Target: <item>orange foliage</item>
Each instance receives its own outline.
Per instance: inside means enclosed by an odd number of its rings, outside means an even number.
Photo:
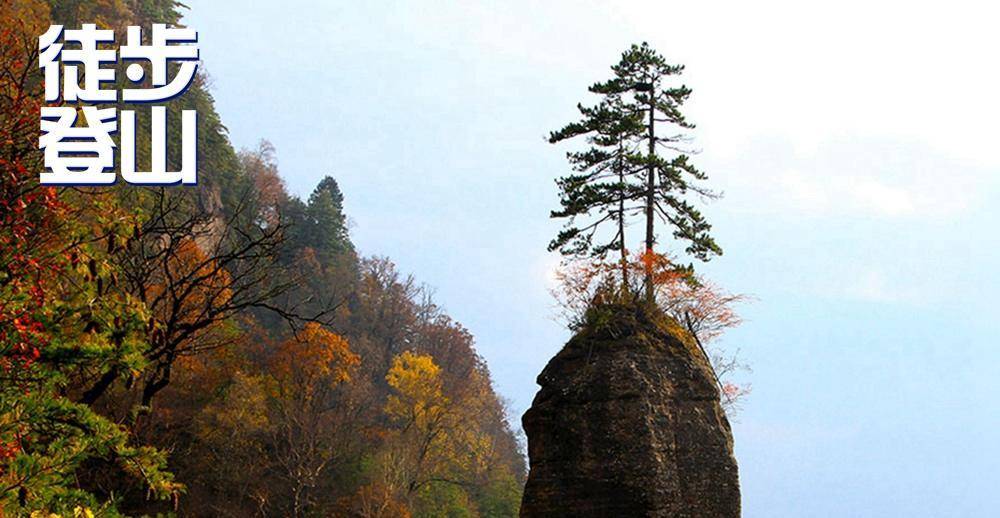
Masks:
[[[747,300],[746,296],[726,292],[716,285],[693,273],[690,268],[678,265],[667,255],[646,251],[625,262],[610,263],[597,260],[578,260],[564,263],[557,273],[558,289],[552,290],[563,315],[572,329],[584,325],[588,310],[596,306],[616,303],[625,304],[640,303],[644,301],[646,274],[651,277],[655,306],[689,332],[699,346],[706,347],[728,329],[738,326],[742,321],[735,311],[734,306]],[[749,385],[740,385],[724,380],[729,375],[746,368],[735,356],[710,347],[703,352],[711,363],[719,381],[719,389],[725,406],[732,407],[751,390]]]
[[[667,255],[646,251],[625,262],[610,263],[598,260],[566,261],[556,273],[558,287],[553,293],[571,326],[579,325],[587,309],[595,304],[612,303],[632,303],[640,300],[644,291],[644,281],[647,273],[651,276],[656,306],[697,336],[700,341],[707,342],[719,336],[725,329],[739,325],[741,321],[732,306],[746,300],[746,296],[729,294],[714,284],[693,273],[689,267],[679,265]]]
[[[320,385],[331,386],[350,380],[351,371],[360,364],[360,357],[351,351],[346,339],[324,328],[319,323],[308,323],[298,335],[281,343],[274,356],[272,368],[275,378],[283,388],[300,391],[300,395],[310,397],[316,393]]]
[[[239,158],[246,174],[250,176],[253,180],[258,206],[258,216],[262,222],[269,226],[277,225],[280,221],[280,207],[287,202],[289,197],[283,181],[278,171],[275,155],[275,150],[272,144],[265,140],[261,140],[256,150],[245,150],[239,153]]]
[[[193,239],[184,238],[176,247],[175,251],[169,255],[166,267],[160,272],[158,280],[150,285],[146,295],[147,301],[155,301],[152,308],[155,314],[169,309],[171,318],[177,323],[190,324],[200,319],[206,305],[224,305],[231,296],[229,288],[231,281],[228,272],[210,260]]]
[[[232,280],[227,270],[208,257],[194,239],[184,238],[174,245],[166,255],[165,266],[156,271],[145,289],[143,301],[151,311],[156,323],[150,337],[154,352],[162,347],[175,347],[178,353],[191,353],[215,348],[229,340],[222,332],[225,328],[225,321],[215,315],[217,308],[223,307],[230,301]],[[169,339],[161,329],[169,326],[174,329],[191,329],[186,338],[170,346],[161,343]]]

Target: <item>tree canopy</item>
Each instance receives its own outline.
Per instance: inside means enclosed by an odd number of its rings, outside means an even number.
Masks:
[[[692,164],[686,131],[695,127],[682,115],[681,108],[692,92],[687,86],[670,83],[684,68],[680,65],[671,65],[647,43],[631,46],[611,68],[613,78],[593,84],[588,90],[600,97],[596,106],[577,105],[582,118],[551,133],[549,140],[553,143],[584,136],[589,147],[581,151],[570,151],[567,156],[575,173],[558,178],[561,208],[552,212],[552,217],[568,219],[565,226],[548,247],[566,256],[604,259],[610,250],[618,250],[621,263],[628,261],[626,229],[630,221],[641,220],[646,228],[643,237],[645,253],[657,254],[658,228],[666,228],[689,256],[705,261],[723,252],[710,234],[711,226],[690,199],[692,194],[708,199],[718,196],[700,183],[708,177]],[[601,233],[606,227],[613,227],[613,231]],[[645,275],[648,282],[652,276],[648,271]],[[647,283],[647,294],[653,290]]]

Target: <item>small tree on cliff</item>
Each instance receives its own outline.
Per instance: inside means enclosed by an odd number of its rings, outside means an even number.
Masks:
[[[553,217],[570,218],[570,222],[549,247],[567,255],[602,257],[608,245],[592,246],[593,234],[604,221],[618,222],[618,234],[611,241],[625,252],[624,228],[627,217],[641,212],[645,223],[645,254],[655,254],[657,222],[668,225],[675,239],[688,243],[685,252],[705,262],[722,251],[710,234],[711,226],[687,197],[691,193],[713,199],[717,194],[697,184],[708,177],[690,162],[690,152],[682,146],[690,140],[683,131],[693,128],[679,110],[692,92],[685,86],[669,86],[667,81],[683,72],[683,66],[670,64],[647,44],[631,46],[612,69],[615,77],[590,87],[590,91],[603,97],[597,108],[580,108],[585,118],[552,134],[551,141],[555,142],[586,134],[594,147],[583,153],[569,153],[569,160],[580,174],[564,177],[558,180],[562,193],[562,210],[552,212]],[[574,225],[576,217],[604,213],[594,223],[581,228]],[[653,275],[648,268],[644,275],[647,301],[654,298]],[[637,211],[625,207],[636,202],[642,207]],[[606,171],[618,180],[608,184]]]
[[[553,291],[571,328],[581,328],[601,313],[601,303],[615,301],[634,302],[640,292],[649,306],[654,306],[688,332],[714,368],[724,402],[731,408],[749,389],[724,380],[727,375],[743,366],[734,358],[703,347],[724,330],[740,323],[731,306],[744,300],[744,296],[728,294],[696,276],[692,265],[680,266],[674,259],[680,250],[656,249],[658,233],[665,226],[687,255],[705,262],[723,252],[710,233],[711,226],[690,200],[691,195],[711,200],[719,196],[700,184],[708,177],[691,163],[686,132],[694,127],[680,111],[692,91],[671,81],[685,70],[682,65],[672,65],[646,43],[631,46],[612,68],[613,78],[592,85],[588,90],[601,98],[594,107],[578,106],[582,118],[549,135],[551,144],[583,136],[590,147],[567,155],[574,173],[558,179],[561,207],[550,216],[569,220],[548,248],[576,260],[564,265],[559,274],[560,287]],[[630,219],[644,222],[643,251],[630,257],[625,231]],[[617,249],[621,258],[608,262],[607,253]]]

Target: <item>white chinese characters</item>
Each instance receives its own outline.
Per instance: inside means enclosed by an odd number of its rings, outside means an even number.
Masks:
[[[39,37],[40,62],[45,82],[45,101],[62,105],[41,107],[40,148],[44,150],[45,171],[40,174],[40,183],[48,185],[106,185],[115,183],[115,143],[112,136],[120,130],[121,174],[127,183],[148,185],[197,184],[197,116],[194,110],[181,110],[181,148],[179,169],[168,172],[167,127],[167,107],[162,105],[149,108],[150,166],[148,171],[136,171],[136,112],[107,106],[119,103],[150,103],[165,102],[181,94],[192,84],[197,70],[199,54],[196,31],[184,28],[170,28],[162,24],[153,24],[149,44],[143,44],[142,29],[136,26],[128,27],[126,41],[118,50],[109,47],[115,40],[114,31],[97,29],[95,24],[83,24],[79,30],[63,30],[62,26],[54,25]],[[124,84],[142,86],[114,89],[119,84],[116,74],[119,61],[127,64]],[[152,72],[146,82],[146,68]]]

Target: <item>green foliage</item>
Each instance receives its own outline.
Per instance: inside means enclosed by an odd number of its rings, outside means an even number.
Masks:
[[[638,159],[633,150],[632,141],[640,135],[643,129],[640,113],[631,111],[624,104],[620,95],[607,95],[597,107],[577,106],[584,118],[550,134],[549,142],[555,143],[585,135],[590,147],[583,151],[568,152],[567,157],[576,173],[556,180],[560,190],[560,209],[551,213],[552,218],[569,218],[566,226],[549,245],[549,250],[559,250],[563,255],[603,257],[612,249],[626,251],[625,228],[626,220],[643,209],[634,203],[641,198],[643,192],[629,181],[635,172]],[[595,237],[604,223],[616,226],[616,233],[609,239],[595,243]],[[587,224],[578,224],[578,218],[584,218],[594,216]]]
[[[576,173],[559,179],[561,209],[552,212],[552,217],[569,219],[566,226],[548,247],[568,256],[585,256],[601,258],[611,249],[620,249],[623,260],[627,255],[625,228],[630,218],[641,215],[646,224],[645,247],[651,251],[656,240],[655,227],[658,222],[667,226],[675,239],[687,243],[685,252],[705,262],[722,251],[710,234],[711,226],[688,198],[692,194],[707,198],[717,197],[715,193],[698,184],[708,177],[692,164],[685,144],[690,140],[683,132],[694,127],[682,114],[681,108],[692,92],[685,86],[669,86],[668,81],[683,72],[683,66],[670,64],[647,44],[631,46],[611,69],[614,75],[610,80],[592,85],[589,90],[601,97],[595,107],[578,106],[583,118],[551,134],[550,143],[585,136],[590,147],[583,151],[568,153],[568,159]],[[608,223],[617,227],[609,239],[600,239],[599,230]],[[583,224],[577,221],[581,218],[589,218]]]
[[[481,518],[505,518],[518,517],[523,491],[523,487],[510,472],[501,472],[494,477],[489,484],[482,490],[477,499],[477,503]]]
[[[416,518],[473,518],[477,516],[475,504],[470,501],[468,494],[460,487],[452,484],[430,484],[423,486],[414,497],[413,515]]]
[[[86,405],[72,401],[66,395],[81,372],[97,376],[113,368],[132,377],[144,368],[146,314],[144,306],[130,296],[110,289],[116,281],[117,267],[108,259],[108,250],[120,237],[116,232],[117,212],[109,199],[89,199],[100,212],[88,218],[86,213],[77,213],[76,224],[63,226],[59,241],[48,243],[47,247],[67,248],[71,251],[47,260],[54,273],[41,285],[41,304],[34,313],[38,331],[34,338],[38,347],[37,361],[23,362],[6,355],[12,350],[0,338],[0,352],[5,353],[3,363],[8,366],[4,383],[0,383],[0,444],[7,445],[9,456],[0,459],[0,487],[4,488],[0,509],[20,509],[70,513],[75,506],[99,507],[93,496],[78,487],[77,474],[84,464],[96,458],[116,465],[127,476],[144,482],[156,498],[171,498],[183,489],[166,470],[166,456],[158,449],[137,445],[129,430]],[[91,237],[95,228],[103,229],[103,239],[95,242]]]
[[[343,210],[343,196],[335,179],[327,175],[321,181],[308,198],[308,204],[296,198],[291,198],[283,208],[283,217],[290,225],[288,233],[289,249],[312,248],[323,263],[333,263],[342,258],[353,260],[354,248],[349,238],[347,220]]]

